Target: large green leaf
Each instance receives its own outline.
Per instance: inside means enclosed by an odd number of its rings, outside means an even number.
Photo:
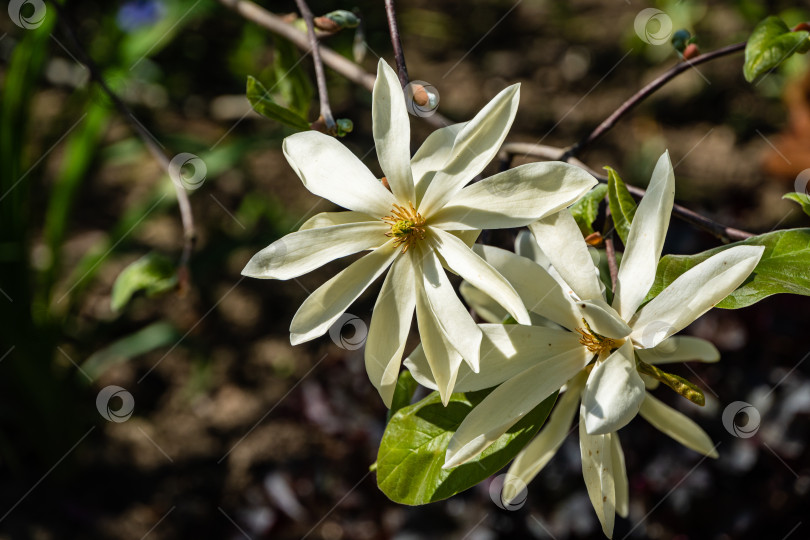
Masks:
[[[774,15],[763,20],[756,26],[747,42],[745,52],[744,75],[747,81],[751,82],[759,76],[776,67],[795,53],[803,53],[810,49],[810,32],[804,30],[792,32],[782,20]]]
[[[446,408],[442,404],[438,392],[434,392],[424,399],[397,412],[390,421],[383,436],[378,454],[377,469],[378,486],[392,500],[401,504],[418,505],[445,499],[477,484],[499,470],[512,460],[537,432],[545,421],[556,399],[556,393],[537,406],[474,460],[463,465],[446,470],[442,469],[447,444],[465,417],[491,390],[453,394]]]
[[[387,414],[387,420],[390,420],[396,412],[410,404],[419,385],[408,370],[406,369],[401,371],[398,377],[396,386],[392,400],[391,406]]]
[[[153,253],[149,253],[126,267],[117,277],[112,289],[111,298],[111,307],[113,311],[117,311],[127,304],[132,296],[139,291],[144,291],[149,297],[169,290],[175,287],[178,280],[176,268],[172,261],[163,256]]]
[[[791,200],[799,204],[806,215],[810,216],[810,196],[804,193],[794,192],[784,194],[783,199]]]
[[[248,75],[246,95],[254,110],[266,117],[284,124],[299,130],[309,130],[310,126],[309,122],[298,114],[289,109],[282,106],[271,99],[270,93],[258,80]]]
[[[608,172],[608,196],[609,206],[614,224],[615,229],[622,241],[626,243],[632,221],[636,211],[637,205],[622,179],[618,175],[615,170],[609,167],[604,167]]]
[[[655,281],[647,299],[653,298],[683,273],[712,255],[736,245],[752,245],[765,246],[765,251],[753,274],[737,289],[716,306],[721,308],[736,309],[751,305],[773,294],[788,293],[810,296],[810,228],[777,231],[753,237],[746,240],[693,255],[685,256],[668,255],[661,260],[658,267]]]
[[[604,184],[600,184],[595,187],[570,208],[572,214],[584,236],[588,236],[594,232],[592,225],[598,215],[599,205],[604,198],[608,190],[608,186]]]

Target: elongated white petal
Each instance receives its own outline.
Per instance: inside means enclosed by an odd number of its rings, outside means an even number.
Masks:
[[[628,341],[603,361],[597,362],[588,379],[582,397],[585,414],[585,426],[589,434],[596,435],[608,433],[622,428],[635,417],[644,398],[645,388],[643,381],[637,372],[632,344]]]
[[[693,421],[685,415],[663,403],[652,395],[647,393],[640,410],[641,416],[655,427],[681,444],[704,455],[714,458],[718,457],[716,446],[708,435]]]
[[[765,248],[761,246],[748,246],[740,245],[721,251],[682,274],[657,296],[642,308],[631,322],[633,330],[631,338],[646,348],[652,348],[665,339],[683,329],[734,291],[751,273],[758,263]]]
[[[637,209],[631,225],[617,278],[617,282],[613,306],[627,321],[631,318],[646,296],[655,279],[655,274],[667,231],[674,201],[675,184],[674,173],[667,151],[659,159],[653,172],[649,186]]]
[[[602,299],[602,295],[592,259],[580,230],[569,210],[564,210],[528,225],[542,251],[549,259],[562,278],[580,299]]]
[[[580,394],[585,380],[584,371],[567,384],[568,388],[558,400],[551,414],[539,433],[518,455],[509,467],[504,483],[503,501],[510,503],[519,493],[521,487],[527,486],[548,463],[552,459],[570,431],[571,424],[579,408]]]
[[[396,201],[392,193],[385,189],[363,163],[342,144],[332,137],[316,131],[308,131],[295,134],[285,138],[282,146],[285,157],[309,191],[342,207],[375,216],[383,217],[387,215]]]
[[[469,282],[464,281],[460,284],[459,291],[461,296],[468,305],[473,308],[477,315],[487,323],[502,323],[509,315],[505,309],[488,295],[470,284]]]
[[[631,333],[631,329],[624,320],[621,319],[616,311],[612,308],[601,298],[597,298],[593,300],[580,300],[576,304],[585,320],[593,331],[600,335],[615,339],[622,339],[626,337]]]
[[[411,168],[416,190],[416,202],[417,206],[437,171],[442,170],[452,156],[456,138],[468,123],[464,122],[447,126],[436,130],[429,135],[411,159]]]
[[[380,221],[380,218],[376,218],[360,212],[348,211],[340,211],[338,212],[322,212],[311,217],[300,226],[299,231],[314,229],[346,224],[375,221]]]
[[[618,431],[611,433],[611,450],[612,468],[615,491],[615,510],[617,514],[626,519],[629,513],[629,485],[625,462],[624,454],[621,445]]]
[[[425,357],[443,404],[447,405],[453,390],[460,367],[463,363],[461,354],[446,340],[439,328],[439,324],[428,302],[423,287],[418,287],[417,291],[416,306],[417,322]]]
[[[470,412],[448,443],[444,468],[454,467],[462,464],[478,455],[502,435],[521,418],[554,392],[558,390],[587,364],[591,356],[583,346],[573,347],[567,352],[548,358],[541,358],[536,361],[535,365],[501,384]]]
[[[301,305],[293,318],[290,328],[292,345],[296,345],[316,338],[326,333],[331,326],[377,277],[389,267],[399,252],[391,240],[350,265],[313,292]]]
[[[531,324],[528,313],[519,295],[505,277],[474,252],[462,241],[450,233],[437,229],[432,229],[430,235],[431,242],[449,267],[468,282],[491,297],[503,307],[521,324]]]
[[[332,226],[295,232],[287,235],[255,254],[242,271],[243,275],[256,278],[286,280],[309,272],[333,260],[365,250],[379,247],[389,240],[385,235],[388,229],[384,222],[375,221]]]
[[[567,331],[534,326],[491,324],[478,325],[483,333],[481,348],[480,372],[475,373],[465,364],[461,365],[453,392],[475,391],[493,387],[532,367],[541,359],[548,362],[552,358],[558,357],[566,358],[571,350],[581,346],[578,342],[578,335]],[[438,388],[422,347],[418,346],[405,361],[405,364],[419,384],[431,389]]]
[[[405,97],[396,73],[381,57],[378,64],[377,76],[373,90],[372,109],[373,135],[380,165],[396,198],[403,204],[416,201],[410,163],[410,122],[405,103]]]
[[[580,421],[579,428],[582,469],[584,479],[589,497],[602,527],[603,532],[608,538],[612,538],[615,519],[616,502],[611,440],[613,433],[594,435],[589,434],[585,428],[586,418],[584,403],[580,409]]]
[[[449,230],[511,228],[527,225],[538,219],[559,211],[574,202],[596,184],[596,180],[581,168],[560,162],[539,162],[522,165],[500,173],[464,188],[450,199],[447,204],[431,217],[431,225]]]
[[[380,394],[386,406],[390,407],[397,381],[402,356],[411,325],[415,307],[417,284],[411,259],[407,254],[395,260],[382,286],[373,311],[369,333],[365,346],[365,366],[370,380]]]
[[[486,105],[456,136],[450,158],[445,163],[443,168],[434,175],[419,206],[424,215],[429,216],[442,207],[460,190],[476,176],[496,155],[508,132],[517,111],[519,99],[519,85],[512,85],[501,92]]]
[[[534,261],[550,274],[560,285],[564,291],[573,291],[565,281],[542,250],[535,239],[531,232],[526,230],[520,230],[515,241],[515,253],[520,256],[528,258]],[[595,273],[599,271],[594,268]]]
[[[434,316],[439,329],[444,338],[448,342],[458,351],[473,370],[477,372],[479,368],[480,348],[482,337],[482,333],[456,294],[437,257],[431,250],[425,249],[422,259],[423,284],[427,301]],[[457,242],[462,243],[457,238],[453,237]]]
[[[650,364],[665,364],[679,362],[695,361],[713,363],[720,360],[720,354],[716,347],[710,342],[700,338],[688,336],[673,336],[666,339],[651,349],[637,349],[636,352],[642,360]]]
[[[518,256],[511,252],[490,246],[476,244],[472,250],[496,269],[501,275],[505,277],[519,295],[527,309],[573,331],[582,325],[580,311],[568,294],[564,293],[558,282],[551,277],[543,268],[527,258]]]

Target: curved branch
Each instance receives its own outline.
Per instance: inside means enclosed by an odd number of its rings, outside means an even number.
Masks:
[[[397,66],[397,71],[401,86],[404,88],[409,82],[409,78],[399,32],[396,20],[396,14],[393,0],[385,0],[385,7],[391,40]]]

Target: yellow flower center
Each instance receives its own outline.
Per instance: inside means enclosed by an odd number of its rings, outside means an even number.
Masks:
[[[411,202],[407,208],[398,204],[394,204],[390,215],[381,219],[392,227],[386,236],[394,238],[394,243],[396,247],[402,246],[402,253],[405,253],[408,249],[417,239],[422,240],[425,236],[425,219],[417,212]]]
[[[592,330],[584,318],[581,320],[586,328],[577,328],[576,330],[581,336],[579,343],[586,347],[591,352],[597,354],[607,353],[621,346],[625,340],[617,340],[600,335]]]

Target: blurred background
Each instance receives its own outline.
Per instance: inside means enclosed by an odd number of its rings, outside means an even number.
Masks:
[[[602,538],[582,481],[577,437],[571,438],[531,486],[523,508],[508,512],[491,501],[487,482],[449,500],[414,509],[392,503],[379,490],[371,472],[387,412],[365,374],[361,350],[348,332],[291,348],[287,329],[293,314],[307,294],[348,263],[341,260],[291,282],[244,280],[239,273],[252,254],[294,229],[314,213],[335,209],[306,190],[282,157],[281,140],[293,131],[252,112],[245,96],[246,77],[255,76],[281,101],[295,98],[310,122],[319,115],[311,61],[288,43],[213,0],[70,0],[64,5],[82,45],[167,156],[190,152],[204,162],[205,178],[189,195],[199,237],[186,276],[173,273],[183,247],[183,230],[171,181],[111,102],[93,83],[48,3],[37,25],[0,16],[0,196],[0,538],[246,538],[379,539]],[[703,387],[708,404],[701,409],[663,390],[656,395],[691,415],[719,444],[720,460],[704,460],[638,419],[622,432],[631,489],[630,519],[617,522],[616,538],[806,538],[808,534],[810,367],[806,337],[810,308],[807,298],[775,296],[743,311],[711,311],[687,331],[715,342],[722,352],[721,364],[678,366],[676,372]],[[633,29],[639,10],[655,6],[697,36],[703,52],[740,41],[768,14],[779,14],[791,25],[810,19],[810,9],[789,1],[633,2],[502,0],[467,2],[410,0],[397,6],[410,77],[432,83],[440,94],[440,113],[463,122],[508,84],[522,82],[520,109],[508,140],[566,146],[587,133],[641,86],[679,61],[670,44],[646,44]],[[668,147],[676,168],[678,202],[726,224],[757,232],[809,225],[797,204],[780,200],[810,164],[810,79],[807,56],[799,55],[754,85],[743,81],[740,53],[691,69],[658,92],[580,157],[596,170],[610,164],[629,182],[644,187],[658,155]],[[362,53],[361,65],[372,74],[379,55],[394,63],[382,2],[355,0],[347,4],[311,1],[316,16],[338,8],[358,11],[363,34],[347,29],[322,41],[348,57]],[[327,68],[330,100],[336,117],[352,119],[355,130],[341,140],[379,174],[371,134],[370,93]],[[674,219],[665,253],[691,253],[719,245],[717,240]],[[759,415],[753,437],[737,437],[720,423],[725,405],[738,400],[752,403]],[[146,256],[158,278],[144,286],[114,284],[124,268]],[[349,311],[367,325],[376,292],[373,287]],[[422,119],[411,119],[414,151],[433,128]],[[258,2],[279,16],[296,12],[294,1]],[[515,231],[493,234],[492,241],[508,247]],[[25,16],[33,18],[37,2],[30,1]]]

